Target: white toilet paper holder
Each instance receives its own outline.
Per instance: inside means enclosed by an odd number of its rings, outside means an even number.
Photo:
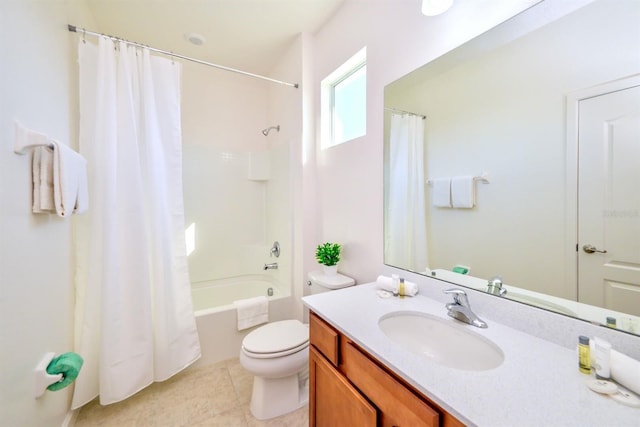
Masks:
[[[63,374],[58,374],[52,375],[47,373],[46,368],[55,356],[55,352],[47,352],[43,357],[34,370],[34,398],[37,399],[43,395],[49,385],[59,382],[63,378]]]

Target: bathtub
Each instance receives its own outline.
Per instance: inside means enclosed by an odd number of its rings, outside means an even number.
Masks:
[[[267,296],[269,303],[269,321],[283,320],[293,318],[292,312],[293,308],[290,286],[285,287],[267,275],[247,275],[192,284],[192,297],[198,333],[200,341],[202,356],[194,365],[205,365],[236,357],[238,357],[243,338],[255,328],[246,329],[242,331],[237,331],[237,319],[235,307],[233,301],[262,295]],[[269,288],[273,291],[273,296],[268,296]]]

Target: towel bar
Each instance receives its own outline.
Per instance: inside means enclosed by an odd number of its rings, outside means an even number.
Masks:
[[[46,146],[50,148],[54,148],[54,145],[50,138],[46,135],[29,130],[23,126],[16,120],[14,120],[14,153],[21,155],[27,154],[28,150],[40,146]],[[36,136],[37,142],[26,143],[31,138],[26,138],[27,131]]]
[[[476,176],[473,177],[474,181],[479,182],[486,184],[490,184],[489,174],[488,172],[484,172],[480,175]],[[426,182],[427,185],[432,185],[433,181],[433,179],[428,179]]]

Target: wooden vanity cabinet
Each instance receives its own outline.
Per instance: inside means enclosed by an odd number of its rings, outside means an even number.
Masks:
[[[377,426],[377,409],[367,401],[352,384],[333,367],[314,347],[310,347],[309,357],[310,363],[310,426],[329,427],[343,426],[372,427]]]
[[[365,426],[398,427],[460,427],[465,425],[432,402],[413,388],[346,337],[342,335],[313,312],[310,315],[310,379],[309,400],[310,404],[309,425],[313,427]]]

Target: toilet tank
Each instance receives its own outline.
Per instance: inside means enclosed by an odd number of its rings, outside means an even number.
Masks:
[[[311,294],[315,294],[344,288],[355,285],[354,279],[339,273],[328,275],[321,271],[314,271],[309,273],[308,274],[308,283],[311,288]]]

